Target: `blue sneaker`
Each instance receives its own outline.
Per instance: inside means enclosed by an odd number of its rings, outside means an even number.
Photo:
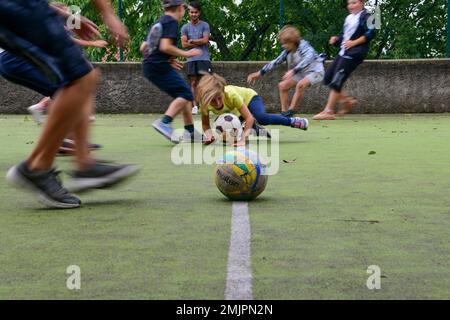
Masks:
[[[296,117],[291,119],[291,127],[299,129],[306,131],[307,131],[309,126],[309,122],[307,119],[303,118]]]
[[[161,134],[170,141],[176,144],[180,143],[178,142],[180,141],[176,139],[172,139],[174,129],[173,131],[171,124],[167,124],[163,123],[161,119],[157,119],[152,125],[155,130]]]

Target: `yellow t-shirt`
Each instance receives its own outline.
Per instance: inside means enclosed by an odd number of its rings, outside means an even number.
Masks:
[[[244,105],[248,106],[253,98],[258,95],[257,92],[252,89],[241,87],[229,85],[225,86],[224,103],[223,108],[219,110],[210,105],[206,110],[205,115],[211,112],[217,115],[228,113],[232,113],[239,117],[240,113],[239,111]]]

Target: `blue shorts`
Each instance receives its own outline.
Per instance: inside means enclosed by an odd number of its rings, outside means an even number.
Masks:
[[[26,87],[47,97],[52,97],[56,92],[59,89],[63,86],[63,81],[60,83],[52,83],[41,70],[32,65],[22,58],[13,55],[5,51],[6,52],[0,53],[0,75],[12,82],[22,86]]]
[[[80,47],[75,44],[65,29],[63,22],[54,10],[50,8],[47,1],[43,0],[29,0],[25,1],[9,0],[0,0],[0,46],[15,56],[24,58],[28,62],[40,69],[51,84],[64,86],[86,75],[92,71],[93,67],[86,59]]]
[[[192,93],[191,89],[188,83],[171,67],[169,63],[158,63],[144,62],[143,64],[144,74],[147,79],[157,87],[169,95],[174,98],[182,98],[188,101],[194,101],[194,97]]]

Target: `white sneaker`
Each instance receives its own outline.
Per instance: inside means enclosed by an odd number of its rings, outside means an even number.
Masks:
[[[44,117],[43,113],[44,111],[43,107],[39,104],[34,104],[36,105],[33,105],[28,108],[27,107],[28,112],[32,115],[33,119],[40,125],[44,123]]]
[[[92,114],[89,118],[89,122],[92,123],[96,122],[96,117],[93,115]]]
[[[197,115],[199,112],[199,107],[198,106],[194,106],[192,109],[192,113],[193,115]]]

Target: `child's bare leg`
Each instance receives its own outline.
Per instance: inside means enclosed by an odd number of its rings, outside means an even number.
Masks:
[[[290,105],[289,110],[295,110],[299,108],[301,100],[303,99],[305,89],[311,85],[309,78],[305,78],[303,79],[297,83],[295,93],[292,100]]]
[[[192,102],[188,102],[187,104],[186,102],[186,106],[182,111],[183,118],[185,126],[194,124],[193,123],[193,121],[192,112],[190,106],[194,103]]]
[[[342,96],[342,93],[332,89],[330,92],[329,98],[326,106],[324,112],[326,113],[333,114],[335,113],[335,109],[337,102],[341,100]]]
[[[179,113],[184,111],[186,109],[186,105],[189,105],[190,102],[187,100],[183,98],[175,98],[177,99],[173,100],[166,112],[165,115],[171,117],[172,119],[176,117]],[[192,120],[192,116],[191,114],[191,118]]]
[[[285,80],[281,82],[280,82],[278,86],[279,88],[280,100],[282,112],[287,112],[289,108],[289,90],[295,87],[296,87],[297,83],[293,80]]]
[[[82,114],[78,123],[75,125],[73,133],[75,142],[75,159],[78,170],[83,171],[87,169],[91,165],[95,162],[90,155],[88,143],[90,130],[89,129],[89,117],[91,114],[92,106],[95,100],[92,95],[84,107],[82,109]]]
[[[189,76],[189,81],[191,86],[191,90],[194,95],[195,98],[196,96],[196,87],[198,83],[196,77],[197,76]],[[196,100],[192,101],[194,102],[189,102],[189,106],[193,109],[196,104]]]
[[[357,103],[358,101],[353,97],[347,94],[346,92],[342,91],[341,93],[341,97],[339,103],[341,105],[338,114],[340,115],[344,115],[350,112]]]
[[[30,170],[46,171],[52,168],[55,156],[63,140],[66,136],[74,127],[74,123],[78,123],[82,117],[80,110],[80,106],[85,106],[96,88],[98,76],[95,69],[88,74],[80,79],[73,82],[61,90],[57,95],[50,111],[49,117],[42,134],[34,150],[28,159],[27,164]]]

